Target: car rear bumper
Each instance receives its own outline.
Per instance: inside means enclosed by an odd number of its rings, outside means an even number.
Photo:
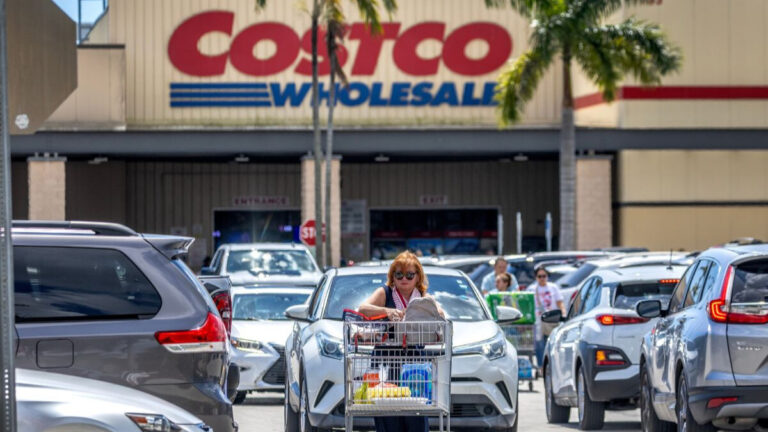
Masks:
[[[606,402],[622,400],[636,400],[640,394],[639,365],[630,363],[623,351],[616,347],[592,345],[581,342],[580,348],[586,381],[586,386],[591,399],[595,401]],[[595,352],[599,349],[608,349],[619,352],[624,356],[626,364],[618,366],[598,366],[595,362]]]
[[[751,429],[759,419],[768,419],[768,386],[744,386],[742,387],[706,387],[691,390],[689,394],[689,406],[696,421],[702,423],[714,422],[719,427],[725,429]],[[711,399],[737,397],[736,401],[723,403],[720,407],[708,408],[708,404]]]

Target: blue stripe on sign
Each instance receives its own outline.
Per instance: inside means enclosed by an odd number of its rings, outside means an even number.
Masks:
[[[170,86],[171,90],[194,89],[267,89],[267,83],[171,83]]]
[[[269,98],[269,92],[170,92],[170,98],[215,98],[219,99],[224,98]]]
[[[170,106],[173,107],[268,107],[272,105],[270,101],[255,100],[251,101],[213,101],[209,100],[193,101],[180,101],[171,101]]]

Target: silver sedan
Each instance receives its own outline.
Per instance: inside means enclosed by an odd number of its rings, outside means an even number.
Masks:
[[[54,373],[21,369],[16,369],[16,387],[18,432],[83,431],[98,432],[182,431],[189,432],[206,432],[212,430],[198,418],[177,406],[146,393],[126,387],[95,380]]]

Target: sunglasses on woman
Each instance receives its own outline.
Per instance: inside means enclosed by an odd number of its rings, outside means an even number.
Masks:
[[[396,271],[394,274],[395,279],[400,280],[401,280],[405,277],[408,280],[412,280],[415,278],[416,274],[415,272],[410,272],[404,273],[400,271]]]

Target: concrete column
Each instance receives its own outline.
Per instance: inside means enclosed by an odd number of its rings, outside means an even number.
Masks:
[[[612,246],[612,198],[611,167],[612,159],[608,157],[588,157],[576,159],[576,194],[577,198],[576,219],[576,250],[587,250],[595,248]]]
[[[331,258],[328,262],[332,265],[338,266],[341,258],[341,203],[340,180],[340,170],[341,156],[334,156],[331,165],[331,219],[330,223],[331,233]],[[314,156],[307,155],[302,158],[301,163],[301,204],[302,202],[301,214],[302,222],[315,218]],[[321,163],[322,177],[321,193],[325,193],[325,162]],[[319,236],[320,230],[320,224],[316,222],[316,226]]]
[[[66,220],[66,158],[60,157],[56,154],[52,157],[47,154],[43,156],[36,156],[28,158],[29,210],[28,216],[30,220]]]

